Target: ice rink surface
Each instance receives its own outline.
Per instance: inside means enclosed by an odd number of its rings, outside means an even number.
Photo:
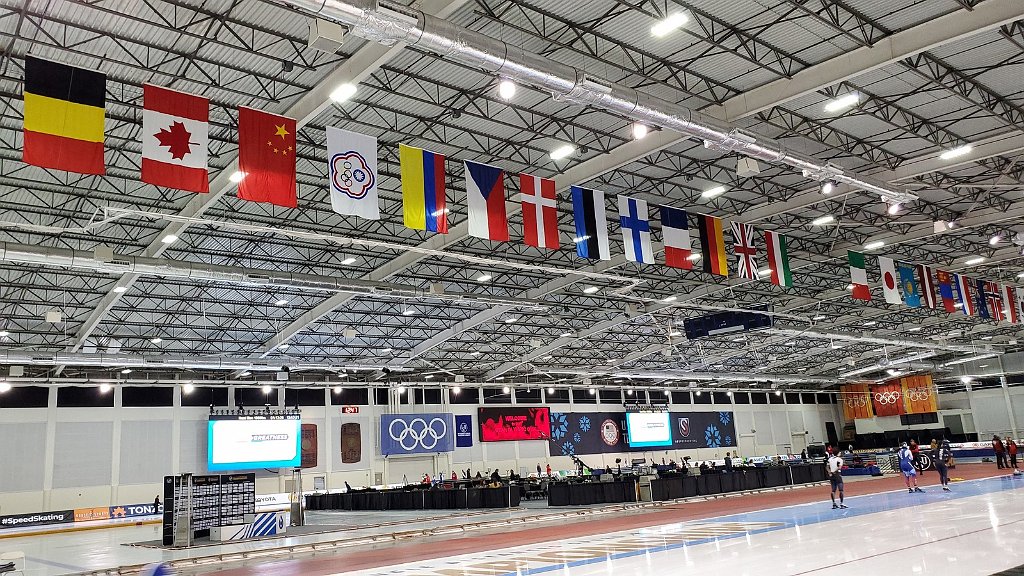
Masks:
[[[728,574],[732,576],[762,576],[816,574],[861,576],[887,574],[987,575],[1024,564],[1024,501],[1024,479],[999,478],[954,484],[952,493],[932,487],[922,495],[901,491],[849,498],[847,510],[831,510],[831,503],[815,503],[573,539],[354,572],[338,572],[351,576],[520,576],[547,574],[563,576],[652,576],[672,574]]]
[[[931,485],[924,494],[909,494],[903,490],[847,498],[848,510],[833,510],[828,500],[627,530],[615,530],[619,520],[633,517],[637,512],[614,513],[591,520],[606,530],[604,534],[524,544],[530,528],[522,526],[494,535],[492,549],[429,560],[401,563],[404,549],[391,545],[339,551],[330,557],[280,559],[226,570],[233,576],[239,574],[387,576],[526,576],[537,573],[564,576],[646,576],[693,573],[761,576],[817,574],[870,576],[896,574],[987,575],[1024,564],[1024,502],[1024,478],[1000,477],[955,483],[948,494]],[[208,549],[170,551],[125,546],[121,543],[155,538],[158,529],[155,525],[0,540],[0,551],[23,550],[28,561],[25,576],[51,576],[127,564],[134,564],[209,554]],[[451,522],[458,518],[417,519],[410,514],[409,520],[425,526]],[[232,548],[253,550],[272,545],[269,541],[227,545]],[[361,557],[362,566],[375,565],[379,568],[344,571],[356,555]],[[215,565],[187,570],[189,574],[217,572]],[[817,497],[828,498],[826,487],[807,488]],[[323,536],[283,538],[286,545]],[[430,549],[430,541],[406,544]],[[686,504],[678,509],[685,516]]]

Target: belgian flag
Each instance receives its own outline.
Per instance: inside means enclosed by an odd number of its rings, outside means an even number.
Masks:
[[[26,163],[42,167],[87,174],[104,174],[105,74],[32,57],[26,55],[24,93],[24,132],[23,159]]]

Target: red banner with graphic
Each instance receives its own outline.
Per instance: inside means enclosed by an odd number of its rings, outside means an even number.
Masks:
[[[876,416],[898,416],[906,413],[904,403],[903,392],[903,388],[899,380],[892,380],[881,384],[871,386],[870,389],[874,411]]]

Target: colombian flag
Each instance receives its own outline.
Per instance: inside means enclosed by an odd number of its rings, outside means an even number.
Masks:
[[[725,249],[721,219],[706,215],[698,215],[699,230],[701,236],[700,240],[703,258],[702,265],[704,272],[721,276],[728,276],[728,260]]]
[[[404,224],[409,228],[447,234],[448,230],[445,188],[445,167],[443,155],[400,144],[400,165],[404,214]]]
[[[27,56],[25,62],[24,103],[24,132],[23,159],[26,163],[42,167],[87,174],[104,174],[105,74]]]

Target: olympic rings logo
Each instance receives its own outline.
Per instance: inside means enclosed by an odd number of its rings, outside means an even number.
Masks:
[[[851,408],[859,408],[867,406],[868,400],[862,395],[857,395],[855,396],[850,396],[844,399],[844,403]]]
[[[448,433],[447,424],[442,418],[434,417],[428,423],[422,418],[414,418],[410,420],[396,419],[391,422],[388,428],[389,436],[401,446],[405,451],[411,451],[418,447],[428,451],[435,448],[440,440],[446,437]],[[401,429],[396,432],[396,425],[401,425]]]
[[[912,402],[917,401],[926,401],[932,398],[931,391],[927,389],[923,388],[912,388],[907,390],[906,394],[906,398]]]
[[[340,154],[335,154],[330,161],[330,178],[333,187],[351,198],[358,200],[364,198],[375,183],[375,175],[362,155],[354,151],[350,151]]]
[[[894,404],[900,400],[901,394],[899,391],[887,391],[887,392],[874,393],[874,399],[878,404],[883,405]]]

